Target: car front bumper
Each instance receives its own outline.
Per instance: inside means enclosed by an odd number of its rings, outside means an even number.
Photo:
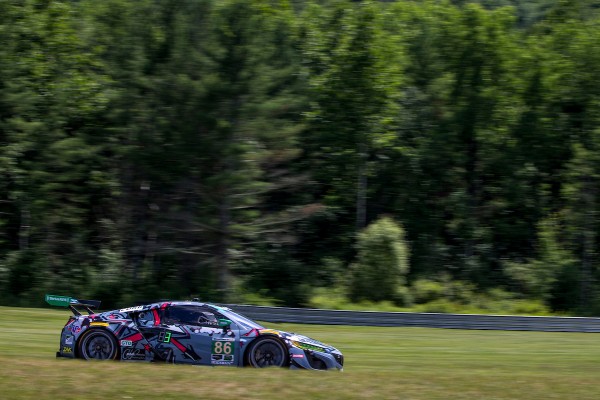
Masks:
[[[312,350],[305,350],[297,348],[290,348],[291,369],[327,370],[334,370],[343,371],[343,364],[344,360],[342,354],[338,351],[324,352]]]

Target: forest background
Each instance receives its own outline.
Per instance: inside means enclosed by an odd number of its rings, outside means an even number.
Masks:
[[[158,299],[199,297],[203,300],[299,306],[458,312],[600,315],[600,22],[598,1],[572,0],[439,1],[167,0],[2,0],[0,10],[0,304],[39,306],[46,292],[103,300],[104,308]]]

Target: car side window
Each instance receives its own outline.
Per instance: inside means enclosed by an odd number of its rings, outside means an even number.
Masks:
[[[171,325],[176,324],[211,327],[218,327],[218,318],[223,318],[221,315],[206,307],[191,306],[187,306],[172,306],[166,309],[164,322]]]
[[[152,312],[143,312],[138,315],[138,324],[142,326],[150,326],[154,325],[154,317]]]

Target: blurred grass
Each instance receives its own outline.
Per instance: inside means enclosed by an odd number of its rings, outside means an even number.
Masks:
[[[23,309],[0,307],[0,399],[98,399],[102,398],[123,399],[237,398],[250,399],[276,398],[297,399],[396,399],[596,399],[600,397],[600,347],[598,334],[451,330],[435,329],[266,324],[271,327],[305,334],[338,347],[346,357],[345,373],[323,373],[303,371],[242,369],[223,367],[200,367],[137,363],[87,362],[54,358],[60,331],[69,314],[67,310]]]

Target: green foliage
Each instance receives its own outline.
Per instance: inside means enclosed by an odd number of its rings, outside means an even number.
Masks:
[[[513,293],[498,288],[489,290],[484,292],[478,291],[474,285],[468,282],[450,280],[448,276],[443,276],[437,280],[420,279],[412,283],[410,288],[416,304],[410,309],[419,312],[454,313],[483,314],[547,315],[551,313],[548,307],[540,300],[523,299]]]
[[[541,221],[539,228],[539,257],[528,263],[507,262],[505,269],[506,273],[520,285],[519,292],[526,294],[533,298],[548,300],[552,293],[552,289],[562,274],[567,270],[573,268],[575,260],[572,254],[562,246],[558,236],[561,231],[558,216],[552,216],[545,220]]]
[[[238,294],[243,300],[249,296],[256,296],[260,298],[271,299],[280,304],[288,304],[292,306],[305,306],[311,293],[311,283],[315,279],[307,269],[303,269],[299,263],[285,247],[275,246],[259,247],[251,259],[245,261],[244,265],[237,267],[242,276],[240,285],[244,288]]]
[[[409,250],[405,241],[403,228],[389,217],[384,217],[374,222],[358,235],[357,242],[357,260],[351,267],[350,298],[355,301],[366,300],[376,301],[393,300],[402,305],[404,299],[401,288],[404,284],[404,278],[409,269]]]
[[[319,288],[314,290],[308,305],[314,308],[349,310],[404,312],[420,312],[443,313],[472,314],[521,315],[552,315],[551,309],[540,300],[524,299],[513,293],[500,289],[494,289],[481,293],[471,284],[458,281],[420,279],[408,287],[403,287],[405,299],[402,307],[390,301],[381,301],[377,302],[365,300],[358,302],[352,302],[348,297],[345,289],[340,287],[334,288]]]
[[[600,72],[600,21],[594,1],[370,1],[116,0],[48,1],[0,1],[0,209],[0,301],[36,305],[38,293],[53,290],[119,302],[195,296],[207,299],[302,305],[310,303],[352,306],[347,298],[380,307],[411,306],[432,310],[468,310],[596,313],[600,303],[599,210],[600,176]],[[392,220],[403,221],[401,230],[385,225]]]

